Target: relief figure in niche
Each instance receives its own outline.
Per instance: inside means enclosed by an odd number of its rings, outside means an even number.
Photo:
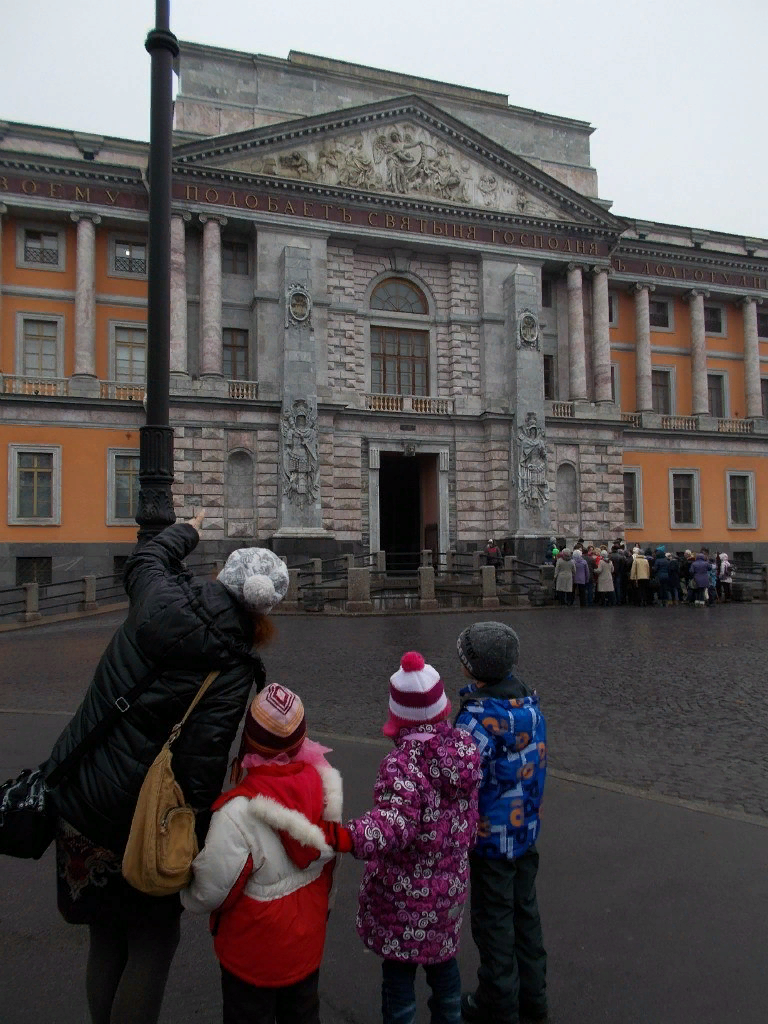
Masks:
[[[316,174],[312,167],[305,157],[296,150],[287,154],[280,155],[279,160],[280,165],[284,172],[289,176],[298,178],[302,180],[312,180],[316,178]]]
[[[536,414],[531,412],[527,414],[525,425],[518,430],[519,462],[518,487],[522,504],[527,508],[536,509],[540,508],[549,501],[549,486],[547,480],[547,453],[543,430],[538,425]]]
[[[409,138],[405,141],[397,128],[393,128],[385,135],[380,135],[375,139],[373,148],[374,160],[378,163],[384,160],[387,171],[387,178],[386,185],[392,191],[399,194],[406,194],[409,190],[409,183],[417,163],[416,158],[411,151],[417,145]]]
[[[283,438],[283,455],[284,493],[289,502],[301,509],[314,502],[319,492],[319,474],[317,445],[316,414],[308,402],[302,399],[294,401],[290,411],[283,414],[281,421],[281,431]]]
[[[351,140],[343,161],[338,180],[338,185],[356,188],[371,188],[382,183],[375,171],[373,162],[364,152],[362,135],[357,135]]]

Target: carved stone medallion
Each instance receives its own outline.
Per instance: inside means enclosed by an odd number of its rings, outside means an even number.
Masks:
[[[306,289],[300,285],[292,285],[287,293],[286,304],[287,318],[286,327],[291,326],[291,323],[302,324],[308,321],[311,313],[311,297]]]
[[[539,349],[539,324],[538,319],[531,309],[524,309],[520,314],[518,318],[517,348],[524,348]]]

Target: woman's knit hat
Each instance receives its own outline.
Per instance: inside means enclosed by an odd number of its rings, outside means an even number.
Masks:
[[[437,723],[449,715],[451,708],[438,673],[431,665],[425,663],[423,656],[413,650],[403,655],[399,670],[390,677],[389,698],[389,716],[382,729],[383,735],[394,738],[403,727]]]
[[[306,725],[304,709],[301,699],[293,691],[279,684],[272,683],[259,693],[252,702],[246,715],[238,758],[239,762],[246,755],[255,753],[268,758],[283,753],[290,757],[297,753],[306,736]]]
[[[217,578],[233,595],[237,601],[252,611],[266,615],[284,596],[288,588],[289,577],[286,565],[275,553],[265,548],[254,547],[239,549],[231,553]]]

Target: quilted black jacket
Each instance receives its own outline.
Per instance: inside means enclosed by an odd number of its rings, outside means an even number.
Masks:
[[[86,754],[53,792],[60,816],[95,843],[122,855],[139,793],[145,774],[176,723],[180,721],[203,680],[212,669],[220,669],[220,674],[190,716],[173,747],[173,770],[188,803],[199,810],[198,833],[202,840],[209,824],[208,808],[220,792],[226,772],[229,751],[246,708],[253,683],[263,686],[264,672],[260,659],[251,652],[252,622],[222,583],[194,578],[181,562],[198,544],[198,531],[183,522],[167,528],[133,554],[126,565],[124,582],[131,603],[128,617],[109,643],[77,712],[58,740],[44,769],[50,772],[116,701],[157,666],[159,675],[96,748]]]

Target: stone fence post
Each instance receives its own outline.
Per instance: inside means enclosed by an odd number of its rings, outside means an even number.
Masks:
[[[376,569],[379,572],[386,572],[386,551],[379,551],[375,553]]]
[[[21,585],[24,591],[25,603],[25,610],[23,614],[23,620],[28,622],[39,620],[41,617],[39,610],[39,587],[37,583],[29,583]]]
[[[93,610],[97,608],[96,593],[96,577],[92,575],[86,575],[83,579],[83,610]]]
[[[318,587],[322,586],[322,560],[319,558],[313,558],[311,561],[313,577],[313,586]]]
[[[355,554],[348,553],[342,556],[344,564],[346,569],[350,569],[355,567]]]
[[[370,596],[370,567],[352,567],[347,570],[347,598],[346,611],[351,612],[371,612],[373,608]]]
[[[454,563],[455,553],[452,549],[445,552],[445,572],[449,575],[453,572],[454,568]]]
[[[436,610],[438,606],[435,594],[435,575],[433,565],[423,565],[418,568],[419,584],[419,596],[420,594],[419,606],[420,610]]]
[[[299,569],[288,569],[289,581],[288,588],[284,597],[279,606],[280,609],[288,611],[294,611],[298,610],[299,600]]]
[[[497,594],[496,581],[496,571],[495,566],[481,566],[482,590],[482,599],[481,604],[484,609],[498,608],[500,604]]]
[[[423,549],[420,554],[420,566],[433,566],[433,553],[431,549]]]

